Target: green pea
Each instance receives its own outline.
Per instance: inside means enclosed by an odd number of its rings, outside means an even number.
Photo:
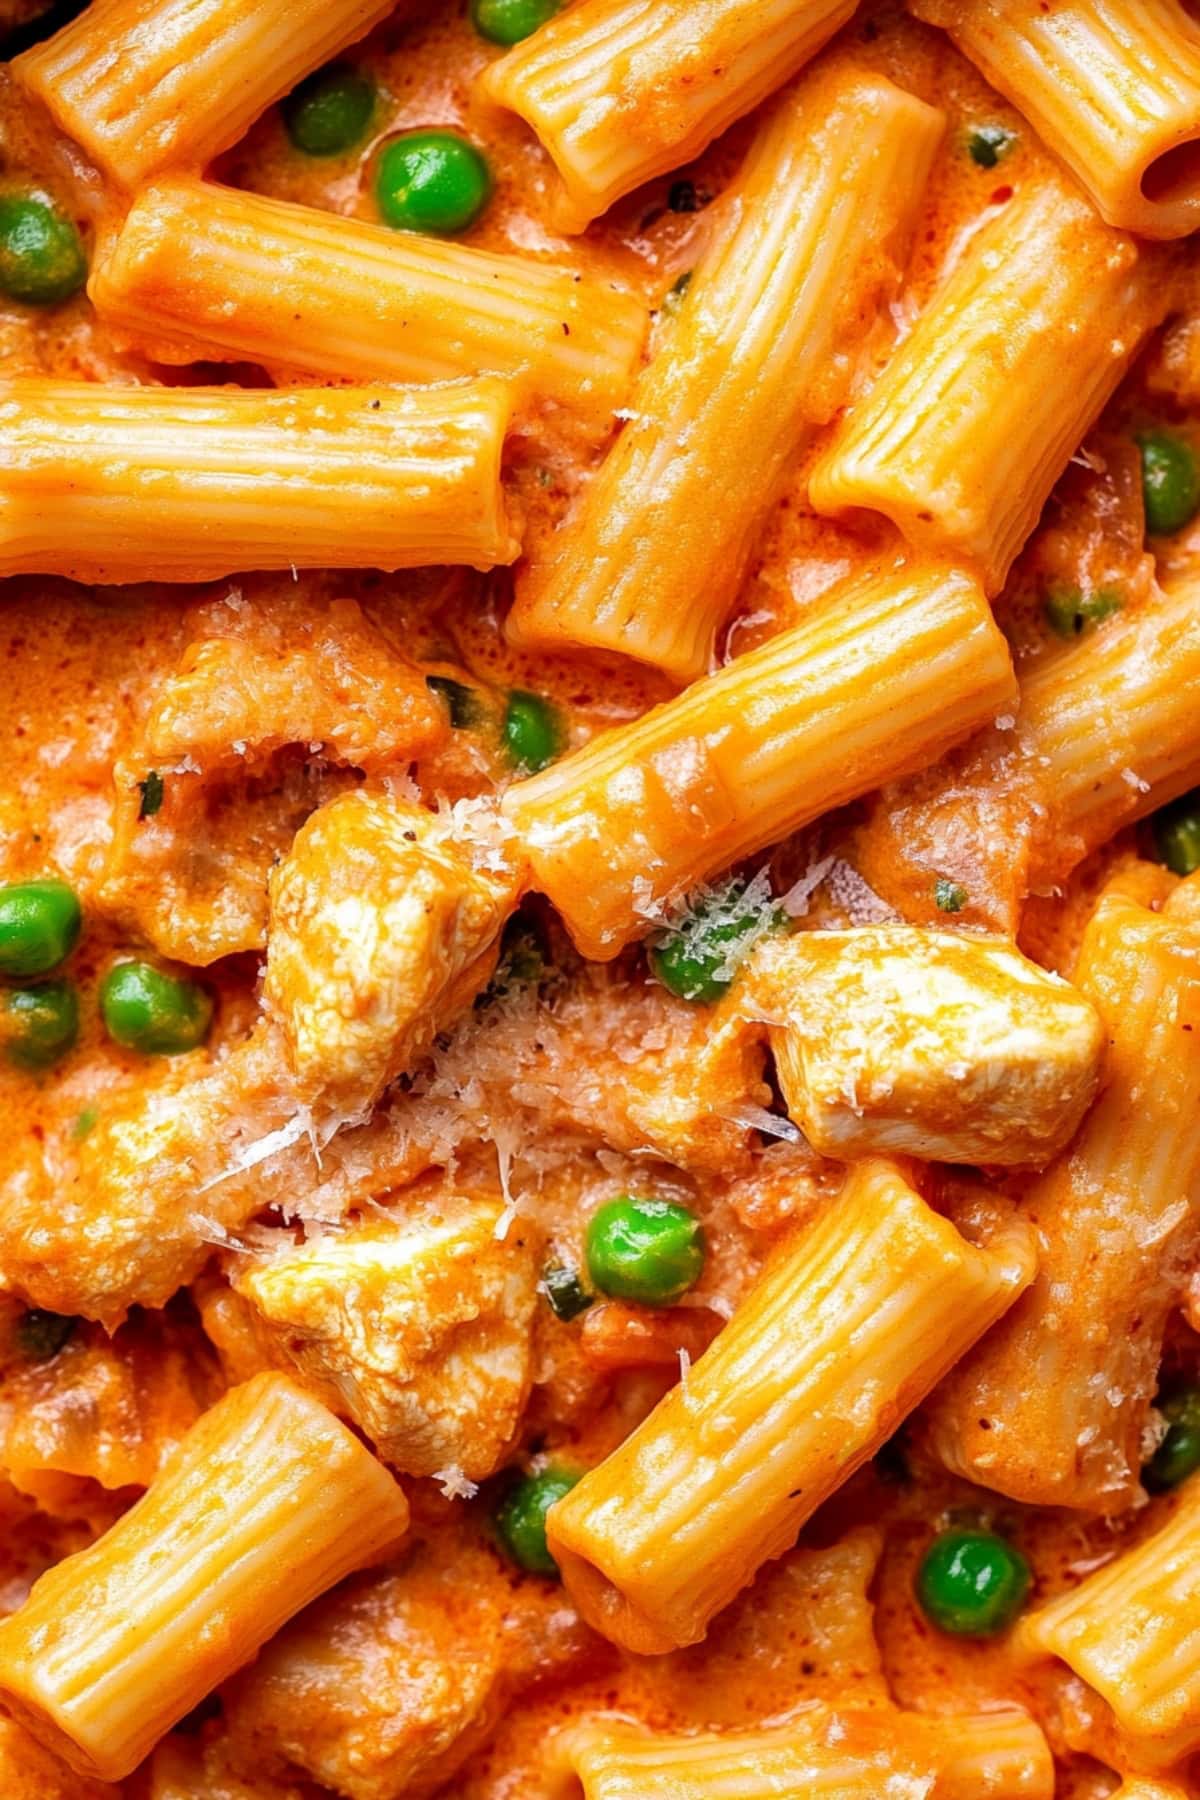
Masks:
[[[77,943],[82,926],[82,911],[74,890],[56,878],[0,887],[0,975],[26,977],[46,973],[66,958]]]
[[[197,983],[170,974],[145,961],[129,961],[116,964],[104,978],[100,990],[100,1007],[108,1035],[120,1046],[147,1054],[176,1055],[197,1047],[206,1036],[214,1007],[209,993]]]
[[[528,1572],[549,1577],[557,1576],[558,1568],[547,1546],[546,1517],[549,1509],[575,1486],[580,1477],[578,1473],[561,1468],[550,1467],[521,1479],[510,1491],[500,1507],[496,1517],[497,1530],[502,1544],[515,1563]]]
[[[350,66],[333,62],[302,81],[283,102],[282,113],[285,130],[294,147],[311,157],[330,157],[343,154],[363,139],[369,127],[375,104],[374,85]]]
[[[31,305],[51,305],[65,300],[82,288],[88,274],[83,244],[75,227],[45,195],[0,195],[0,293]]]
[[[34,987],[4,991],[0,996],[0,1037],[8,1060],[18,1067],[32,1071],[49,1068],[66,1054],[78,1040],[79,1008],[76,990],[71,982],[59,979]]]
[[[1200,790],[1193,790],[1159,810],[1154,816],[1153,828],[1159,855],[1169,869],[1180,877],[1186,877],[1200,868]]]
[[[934,892],[935,904],[939,911],[952,914],[960,912],[966,906],[969,896],[965,887],[947,878],[941,877],[936,879]]]
[[[589,1222],[586,1235],[586,1256],[589,1276],[594,1286],[606,1295],[652,1306],[670,1305],[697,1282],[704,1266],[705,1247],[702,1229],[694,1215],[680,1204],[666,1200],[622,1195],[600,1207]]]
[[[1044,610],[1047,621],[1058,636],[1068,639],[1077,637],[1123,607],[1123,596],[1117,589],[1107,588],[1086,592],[1076,589],[1052,588],[1044,598]]]
[[[488,165],[478,150],[464,138],[444,129],[411,133],[391,141],[380,158],[375,179],[375,195],[384,222],[397,229],[445,234],[463,231],[476,220],[490,196],[492,183]]]
[[[760,894],[741,879],[695,899],[681,918],[653,944],[648,957],[655,977],[673,993],[686,1000],[709,1003],[717,1001],[728,991],[739,967],[760,937],[784,922],[784,916],[773,904],[768,891]]]
[[[1200,1467],[1200,1388],[1186,1388],[1159,1400],[1158,1407],[1168,1422],[1167,1430],[1150,1460],[1142,1470],[1142,1481],[1150,1492],[1161,1492],[1176,1486]]]
[[[511,761],[517,768],[526,773],[536,772],[554,760],[561,751],[563,734],[559,719],[551,704],[539,695],[521,690],[513,690],[508,696],[502,728],[502,736]]]
[[[480,36],[495,44],[509,46],[525,39],[549,20],[559,9],[562,0],[472,0],[470,12],[473,25]]]
[[[38,1309],[30,1309],[23,1313],[16,1326],[17,1343],[24,1354],[32,1360],[46,1361],[57,1355],[73,1335],[79,1321],[76,1317]]]
[[[923,1558],[917,1574],[916,1591],[921,1608],[933,1624],[945,1632],[963,1636],[986,1637],[998,1634],[1008,1628],[1026,1599],[1031,1580],[1030,1566],[1020,1551],[998,1535],[983,1531],[947,1530],[936,1537]]]
[[[967,148],[972,159],[979,167],[993,169],[1011,147],[1016,135],[1000,124],[986,124],[972,129],[967,136]]]
[[[553,1264],[543,1271],[542,1283],[550,1308],[560,1320],[571,1321],[593,1304],[593,1296],[589,1294],[576,1269]]]
[[[1172,535],[1188,524],[1200,508],[1200,466],[1192,446],[1174,434],[1160,428],[1140,434],[1137,440],[1141,453],[1143,496],[1147,531],[1154,536]]]

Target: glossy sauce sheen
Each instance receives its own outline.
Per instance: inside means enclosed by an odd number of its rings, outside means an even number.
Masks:
[[[965,1521],[1008,1534],[1030,1557],[1037,1600],[1051,1595],[1149,1527],[1163,1502],[1110,1521],[1027,1509],[941,1473],[908,1432],[820,1509],[795,1556],[769,1567],[696,1648],[646,1660],[620,1653],[580,1625],[561,1589],[512,1574],[488,1534],[491,1487],[467,1503],[410,1480],[415,1542],[395,1566],[406,1582],[358,1576],[346,1587],[363,1600],[338,1642],[358,1647],[356,1695],[306,1689],[298,1667],[280,1672],[272,1704],[235,1684],[194,1726],[180,1757],[206,1757],[209,1785],[168,1791],[270,1800],[307,1794],[281,1746],[288,1717],[308,1750],[358,1708],[382,1740],[392,1721],[437,1716],[448,1780],[432,1757],[403,1792],[498,1800],[535,1794],[547,1732],[575,1714],[613,1706],[657,1727],[757,1725],[808,1698],[878,1698],[883,1678],[905,1708],[966,1711],[1018,1700],[1043,1723],[1059,1761],[1059,1795],[1098,1800],[1115,1789],[1113,1773],[1072,1747],[1083,1735],[1067,1677],[1025,1672],[1004,1640],[982,1645],[936,1633],[913,1600],[913,1572],[934,1528]],[[117,1049],[99,1029],[94,990],[114,951],[137,947],[137,910],[167,884],[198,934],[230,885],[253,888],[314,805],[361,778],[314,747],[293,746],[241,773],[235,755],[205,798],[184,797],[169,766],[154,852],[113,902],[114,766],[135,752],[158,689],[194,639],[231,628],[254,649],[363,624],[426,668],[492,689],[529,688],[556,702],[575,747],[670,694],[664,679],[630,665],[513,651],[501,635],[511,577],[437,570],[408,575],[252,576],[196,588],[87,589],[52,579],[12,579],[0,594],[1,880],[59,871],[78,888],[88,925],[68,968],[81,990],[79,1047],[44,1079],[0,1065],[0,1181],[68,1181],[98,1119],[152,1088],[184,1088],[205,1059],[151,1060]],[[346,56],[381,92],[371,140],[345,158],[308,159],[289,146],[275,107],[217,167],[230,184],[374,221],[371,176],[380,143],[403,128],[452,125],[486,149],[496,193],[467,243],[565,261],[633,289],[653,312],[704,241],[707,209],[735,174],[754,121],[742,122],[692,166],[626,197],[580,239],[563,239],[549,224],[550,163],[524,125],[478,98],[472,80],[493,55],[457,5],[405,6]],[[234,1352],[224,1338],[225,1371],[184,1296],[161,1314],[136,1312],[112,1337],[85,1324],[52,1362],[24,1369],[9,1346],[0,1398],[0,1465],[13,1473],[0,1607],[14,1609],[33,1574],[107,1525],[148,1479],[160,1453],[220,1391]],[[548,1106],[511,1102],[507,1082],[538,1026],[500,1019],[480,1054],[481,1095],[459,1150],[462,1167],[495,1189],[494,1141],[509,1147],[519,1216],[564,1261],[578,1261],[584,1222],[599,1200],[646,1182],[694,1207],[706,1226],[709,1260],[689,1303],[726,1316],[785,1224],[817,1204],[831,1177],[818,1157],[731,1124],[708,1172],[687,1174],[605,1146],[602,1128],[584,1124],[566,1152]],[[863,6],[841,37],[858,58],[948,114],[900,308],[909,319],[968,236],[1049,162],[1029,130],[939,33],[885,4]],[[1142,358],[1069,471],[995,608],[1021,667],[1053,647],[1035,597],[1048,578],[1085,588],[1120,579],[1135,604],[1146,575],[1128,425],[1146,412],[1182,420],[1200,392],[1176,388],[1160,338]],[[513,1458],[544,1451],[586,1468],[619,1442],[677,1378],[676,1350],[699,1354],[716,1319],[663,1331],[654,1366],[622,1369],[617,1316],[560,1324],[539,1297],[535,1387]],[[882,520],[844,525],[816,518],[803,499],[807,462],[770,515],[718,654],[728,658],[768,639],[891,538]],[[580,996],[574,1028],[553,1041],[562,1110],[597,1119],[594,1091],[684,1030],[686,1009],[650,983],[636,949],[604,973],[583,971],[559,933],[551,941]],[[266,381],[254,368],[155,366],[97,321],[83,297],[45,314],[0,302],[0,375],[49,374],[113,382]],[[559,414],[534,411],[521,418],[508,444],[506,479],[534,548],[557,523],[603,446]],[[44,185],[93,240],[109,226],[103,184],[0,84],[0,189]],[[779,854],[783,871],[848,845],[865,815],[877,820],[861,875],[898,911],[926,923],[928,876],[900,825],[888,835],[882,800],[819,827]],[[510,779],[493,725],[468,746],[448,733],[416,763],[423,798],[490,793]],[[203,977],[219,996],[211,1057],[244,1039],[256,1014],[257,955],[221,956]],[[1005,901],[1004,801],[990,853],[958,871],[971,897],[961,923],[990,924]],[[448,1652],[462,1691],[440,1697],[395,1648],[395,1620]],[[967,125],[1000,122],[1018,138],[998,168],[978,168],[963,148]],[[1048,942],[1070,940],[1074,900],[1033,909]],[[1200,1364],[1195,1336],[1177,1321],[1167,1347],[1171,1366],[1189,1374]],[[222,1715],[245,1752],[259,1777],[225,1771]],[[698,210],[671,211],[669,192],[686,178]],[[300,1619],[318,1647],[326,1599]],[[844,1567],[805,1557],[842,1540]],[[964,763],[964,792],[987,778]]]

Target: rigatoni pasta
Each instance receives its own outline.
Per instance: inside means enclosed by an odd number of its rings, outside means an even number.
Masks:
[[[1088,203],[1048,179],[1012,197],[972,241],[864,399],[853,407],[810,479],[810,498],[818,511],[835,514],[861,507],[886,514],[915,547],[959,559],[977,570],[989,594],[998,591],[1071,454],[1112,393],[1145,335],[1164,314],[1168,297],[1154,265],[1132,240],[1101,226]]]
[[[309,71],[358,38],[392,10],[392,0],[98,0],[48,41],[25,53],[13,66],[24,86],[46,106],[58,124],[123,188],[136,188],[149,174],[169,165],[197,168],[238,140],[253,120]]]
[[[1050,1800],[1055,1787],[1052,1760],[1043,1733],[1027,1714],[1013,1710],[976,1715],[924,1718],[890,1709],[858,1713],[822,1706],[799,1709],[788,1723],[755,1731],[669,1735],[648,1731],[619,1718],[593,1717],[561,1732],[550,1748],[554,1766],[577,1777],[585,1800],[772,1800],[781,1795],[804,1795],[806,1800],[878,1800],[879,1795],[935,1792],[941,1800],[973,1800],[985,1793],[999,1800]],[[563,1781],[557,1791],[566,1797],[571,1788]]]
[[[568,1588],[585,1619],[617,1642],[647,1654],[702,1639],[710,1621],[768,1561],[790,1546],[803,1522],[887,1437],[971,1343],[1006,1310],[1034,1274],[1032,1236],[1016,1222],[987,1249],[976,1248],[927,1206],[893,1163],[865,1160],[853,1166],[838,1199],[782,1246],[712,1347],[628,1439],[549,1511],[547,1536]]]
[[[249,570],[322,566],[408,568],[434,561],[470,563],[483,568],[514,559],[518,547],[506,515],[499,474],[511,395],[494,379],[405,392],[383,387],[260,394],[227,389],[106,388],[93,384],[30,379],[0,384],[0,573],[49,572],[107,582],[194,580]]]
[[[230,1392],[194,1426],[147,1493],[103,1538],[42,1576],[22,1609],[0,1624],[0,1695],[22,1722],[82,1775],[119,1780],[130,1773],[168,1729],[255,1652],[288,1618],[346,1574],[394,1551],[408,1530],[408,1504],[393,1478],[325,1408],[280,1375],[261,1375]]]
[[[579,231],[623,194],[662,171],[682,165],[805,64],[852,14],[856,0],[756,0],[749,5],[717,0],[699,13],[684,0],[585,0],[520,45],[487,71],[483,83],[490,97],[527,119],[552,157],[563,184],[556,217],[564,229]]]
[[[1106,221],[1153,238],[1179,238],[1200,227],[1200,28],[1179,0],[1061,0],[1049,7],[1032,0],[909,0],[914,14],[944,28],[991,82],[1020,108],[1045,142],[1065,161]]]
[[[1024,1207],[1043,1245],[1037,1278],[1010,1314],[947,1380],[933,1404],[932,1441],[950,1468],[1025,1502],[1111,1512],[1127,1507],[1136,1490],[1149,1404],[1154,1392],[1166,1320],[1197,1244],[1200,1163],[1200,929],[1153,913],[1119,893],[1103,898],[1084,936],[1075,979],[1100,1009],[1108,1039],[1104,1087],[1075,1144],[1026,1196]]]
[[[550,400],[608,426],[632,379],[647,329],[646,310],[629,291],[582,278],[569,268],[387,228],[200,180],[180,176],[142,188],[94,270],[89,291],[99,313],[170,362],[249,358],[281,371],[297,370],[359,381],[432,382],[487,372],[511,379],[525,398]]]
[[[931,566],[889,569],[840,586],[813,616],[648,714],[508,791],[502,806],[532,864],[533,884],[553,899],[584,955],[609,957],[663,911],[663,902],[805,822],[940,752],[1002,709],[1014,692],[1006,646],[974,581],[959,572]]]
[[[1164,1768],[1191,1754],[1200,1742],[1200,1634],[1194,1622],[1200,1582],[1200,1480],[1186,1484],[1172,1513],[1140,1543],[1028,1617],[1019,1628],[1020,1643],[1030,1652],[1059,1657],[1103,1698],[1146,1766]]]
[[[571,516],[521,572],[507,631],[517,644],[579,645],[631,655],[685,682],[710,668],[716,631],[738,590],[758,528],[804,439],[835,411],[850,385],[856,344],[894,288],[943,123],[942,115],[883,79],[836,65],[806,78],[781,104],[758,138],[733,198],[732,226],[700,261],[659,353],[632,390],[626,426]]]

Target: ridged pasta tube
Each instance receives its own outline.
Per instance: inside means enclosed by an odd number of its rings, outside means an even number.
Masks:
[[[499,472],[511,397],[504,382],[489,378],[404,393],[387,387],[266,393],[233,389],[137,388],[32,378],[0,384],[0,574],[34,573],[113,583],[202,580],[244,571],[313,567],[374,567],[389,570],[440,563],[464,563],[483,568],[514,559],[518,546],[506,516]]]
[[[249,358],[277,371],[299,370],[357,380],[425,383],[488,372],[510,379],[521,399],[546,398],[609,424],[633,377],[647,330],[647,312],[636,296],[565,267],[407,233],[192,178],[159,181],[136,196],[118,234],[94,268],[88,290],[100,316],[136,335],[160,361]]]
[[[656,175],[679,167],[800,69],[854,12],[856,0],[713,0],[699,10],[690,0],[583,0],[518,45],[485,73],[482,85],[491,98],[521,115],[535,130],[563,178],[555,219],[564,230],[579,231],[620,196]]]
[[[884,514],[921,550],[966,561],[977,570],[989,594],[998,591],[1067,462],[1111,395],[1143,339],[1169,305],[1169,290],[1153,257],[1098,221],[1090,204],[1049,180],[1016,196],[975,238],[864,398],[854,406],[812,474],[809,497],[818,511],[832,515],[863,508]]]
[[[967,1478],[1028,1503],[1109,1512],[1126,1509],[1136,1494],[1144,1428],[1157,1379],[1165,1325],[1197,1243],[1197,1209],[1200,1204],[1200,927],[1148,911],[1118,892],[1103,898],[1084,935],[1075,979],[1100,1009],[1109,1042],[1102,1093],[1071,1149],[1027,1194],[1022,1210],[1038,1231],[1041,1250],[1038,1277],[1010,1314],[947,1380],[933,1403],[932,1438],[943,1462]]]
[[[588,1623],[630,1649],[652,1654],[701,1640],[712,1617],[751,1580],[760,1566],[789,1548],[804,1521],[885,1440],[965,1350],[1003,1313],[1034,1274],[1032,1235],[1017,1221],[999,1231],[989,1249],[978,1249],[927,1207],[894,1164],[872,1159],[853,1165],[838,1199],[782,1246],[715,1342],[634,1433],[549,1511],[547,1537],[573,1599]]]
[[[117,183],[132,190],[157,170],[169,165],[198,167],[239,140],[253,120],[305,75],[366,32],[391,11],[395,0],[96,0],[49,40],[19,56],[12,66],[25,87],[44,103],[60,127]]]
[[[9,1710],[82,1775],[118,1781],[131,1773],[165,1732],[258,1650],[286,1620],[350,1572],[387,1556],[406,1535],[409,1511],[403,1493],[382,1465],[319,1403],[282,1376],[265,1373],[230,1391],[194,1425],[141,1500],[92,1546],[58,1563],[36,1582],[26,1603],[0,1625],[0,1691]]]
[[[1137,1743],[1138,1760],[1151,1767],[1167,1767],[1200,1748],[1200,1633],[1195,1622],[1200,1600],[1200,1479],[1192,1478],[1181,1491],[1176,1508],[1158,1529],[1135,1547],[1026,1618],[1018,1625],[1018,1647],[1061,1659],[1103,1698],[1123,1730]]]
[[[1012,702],[1014,683],[1008,651],[977,585],[961,572],[920,565],[873,574],[838,587],[816,614],[658,708],[509,790],[502,805],[533,865],[533,883],[554,901],[583,955],[609,958],[661,913],[662,903],[816,817],[893,777],[924,766]]]
[[[860,340],[897,284],[932,158],[943,131],[943,115],[876,74],[836,65],[806,77],[761,131],[736,191],[732,227],[700,261],[663,346],[634,387],[625,427],[573,513],[520,573],[507,633],[518,644],[583,645],[635,657],[685,683],[710,668],[716,631],[736,596],[758,528],[798,450],[846,397]]]
[[[1050,8],[1036,0],[909,0],[914,14],[949,31],[955,43],[1027,117],[1043,141],[1065,162],[1108,222],[1151,238],[1179,238],[1200,228],[1200,27],[1177,0],[1058,0]]]
[[[938,1800],[1051,1800],[1054,1790],[1054,1762],[1042,1731],[1026,1713],[1013,1709],[975,1715],[924,1717],[890,1708],[857,1712],[820,1705],[798,1709],[786,1724],[757,1730],[665,1735],[616,1717],[592,1716],[558,1734],[550,1748],[551,1776],[570,1774],[582,1785],[584,1800],[779,1800],[780,1796],[804,1796],[806,1800],[880,1800],[880,1796],[936,1795]]]

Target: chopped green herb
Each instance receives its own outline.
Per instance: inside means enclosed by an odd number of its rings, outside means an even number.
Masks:
[[[1002,125],[992,123],[973,128],[967,135],[967,148],[972,159],[980,168],[993,169],[1010,148],[1015,141],[1015,134]]]
[[[591,1306],[594,1298],[585,1287],[577,1270],[559,1265],[551,1265],[544,1270],[542,1280],[548,1303],[559,1320],[570,1321]]]
[[[77,1317],[38,1309],[30,1309],[23,1314],[16,1326],[17,1340],[22,1352],[32,1360],[48,1361],[60,1352],[72,1336],[78,1323]]]
[[[1121,609],[1124,603],[1123,595],[1113,588],[1102,588],[1094,591],[1085,593],[1078,589],[1052,589],[1045,597],[1044,610],[1047,621],[1056,634],[1065,639],[1076,637]]]
[[[452,678],[440,675],[430,675],[426,677],[427,686],[447,706],[452,727],[456,729],[470,729],[479,727],[483,717],[483,708],[476,690]]]
[[[97,1124],[99,1115],[96,1107],[88,1105],[78,1114],[72,1126],[72,1137],[77,1140],[81,1140],[87,1136]]]
[[[692,282],[693,270],[687,270],[682,273],[671,286],[663,300],[660,311],[667,316],[672,316],[679,308]]]
[[[966,906],[969,897],[967,890],[959,884],[947,878],[938,877],[935,884],[935,903],[939,911],[947,913],[958,913]]]
[[[151,770],[144,779],[137,784],[141,795],[138,818],[145,819],[154,816],[161,808],[164,796],[164,781],[158,771]]]

